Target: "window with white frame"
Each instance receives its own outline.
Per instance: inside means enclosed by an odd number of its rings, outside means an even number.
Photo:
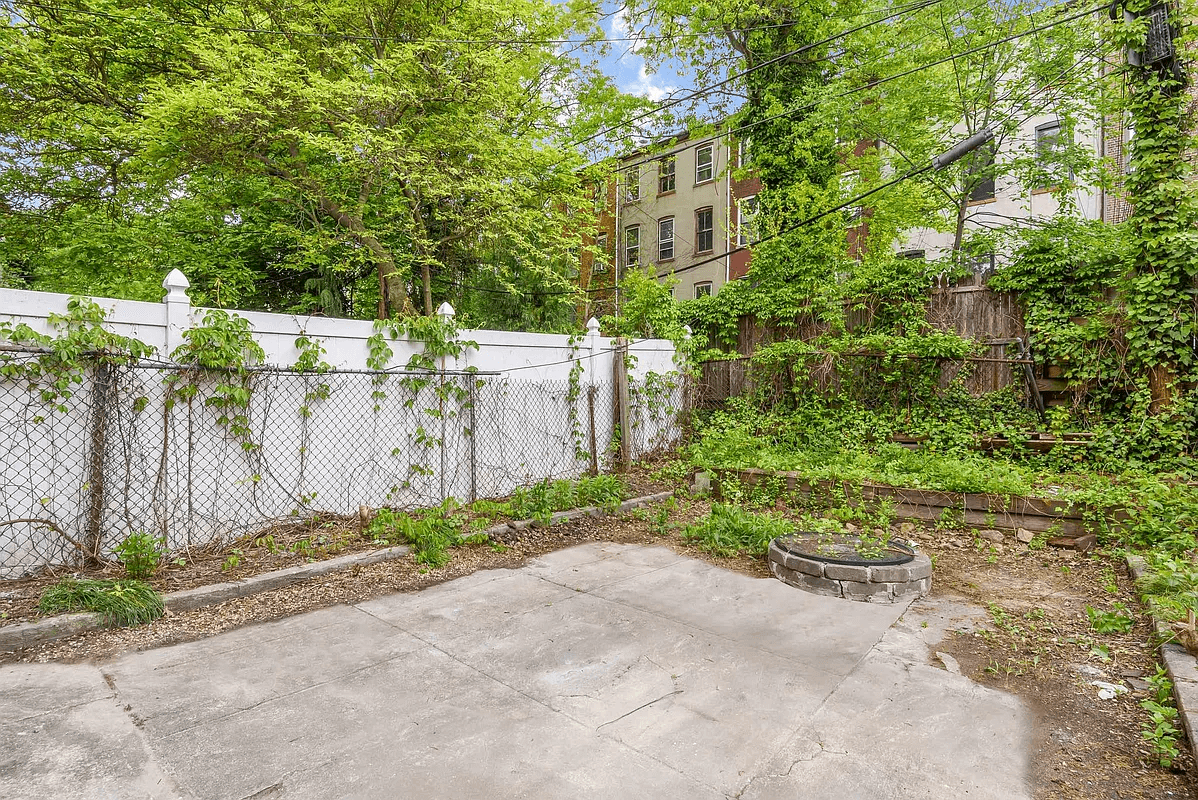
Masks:
[[[707,182],[712,180],[714,175],[714,162],[713,158],[714,148],[713,144],[708,144],[701,147],[696,150],[696,176],[695,180],[696,184]]]
[[[639,237],[640,229],[639,225],[633,225],[625,227],[625,266],[639,266]]]
[[[745,247],[756,241],[758,235],[754,227],[759,205],[757,195],[742,198],[737,201],[738,217],[738,246]]]
[[[659,248],[658,259],[660,261],[672,260],[674,257],[674,217],[668,217],[659,220],[659,231],[658,244]]]
[[[744,137],[738,140],[738,152],[737,165],[742,169],[748,166],[750,162],[750,141],[748,137]]]
[[[705,297],[710,297],[713,292],[713,286],[711,281],[695,282],[694,289],[694,298]]]
[[[609,266],[608,251],[608,237],[606,233],[600,233],[596,235],[595,244],[596,253],[594,254],[593,261],[592,272],[597,273],[606,272]]]
[[[695,212],[695,253],[704,253],[712,251],[714,246],[713,208],[709,207],[704,209],[700,209]]]
[[[676,161],[675,157],[671,156],[659,160],[659,186],[658,190],[659,194],[665,194],[675,191],[675,181]]]
[[[625,172],[625,199],[629,202],[634,202],[640,200],[640,171],[639,166],[634,166],[628,168]]]

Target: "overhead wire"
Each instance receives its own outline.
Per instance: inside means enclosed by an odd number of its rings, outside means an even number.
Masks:
[[[816,101],[793,106],[775,114],[697,138],[693,143],[671,150],[655,153],[639,161],[621,165],[620,169],[628,169],[657,161],[706,144],[720,137],[731,136],[750,130],[764,124],[786,118],[802,112],[814,110],[827,101],[840,99],[864,92],[869,92],[882,85],[990,48],[1073,21],[1109,7],[1105,4],[1051,23],[981,45],[890,75],[871,79],[866,83]],[[973,9],[986,5],[990,0],[981,0]]]
[[[914,6],[898,12],[892,12],[882,18],[858,25],[818,41],[805,44],[709,85],[700,88],[683,96],[658,103],[655,108],[636,115],[618,124],[600,130],[570,144],[575,147],[585,144],[615,131],[629,127],[635,123],[673,107],[705,95],[748,75],[832,42],[849,35],[898,16],[942,2],[942,0],[924,0]]]
[[[517,37],[502,39],[442,38],[386,36],[370,36],[331,32],[306,31],[206,23],[192,20],[145,18],[145,22],[162,23],[226,33],[259,34],[341,41],[388,42],[403,44],[450,44],[504,46],[525,45],[575,45],[586,46],[625,42],[663,41],[711,36],[723,36],[727,33],[747,33],[784,27],[794,23],[789,22],[708,32],[681,32],[666,34],[644,34],[622,37],[584,38],[545,38]],[[116,21],[128,21],[130,17],[106,12],[19,0],[6,9],[11,13],[19,13],[22,6],[56,13],[80,15]]]
[[[797,230],[845,209],[859,205],[861,201],[890,187],[933,170],[933,163],[928,163],[871,189],[834,207],[827,209],[781,229],[750,244],[736,247],[719,254],[674,270],[672,274],[676,274],[694,269],[727,257],[736,253],[748,250],[755,246],[793,232]],[[1052,100],[1051,96],[1043,105],[1033,110],[1017,124],[1021,124],[1043,110]],[[1075,62],[1058,76],[1059,80],[1084,63],[1085,59]],[[1006,114],[1006,121],[1010,121],[1016,114]],[[1091,52],[1086,58],[1092,57],[1095,53]],[[1042,91],[1048,89],[1046,85]]]

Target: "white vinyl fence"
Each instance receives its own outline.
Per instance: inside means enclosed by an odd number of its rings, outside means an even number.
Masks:
[[[142,531],[165,536],[171,549],[226,541],[302,515],[356,513],[360,506],[414,507],[503,495],[543,479],[573,477],[609,467],[619,450],[620,370],[628,377],[625,458],[638,458],[678,442],[685,392],[669,340],[628,342],[626,358],[615,340],[599,336],[594,321],[583,337],[476,330],[460,331],[460,340],[478,343],[428,371],[404,368],[424,343],[386,338],[393,354],[384,370],[367,368],[372,322],[234,311],[248,321],[266,357],[243,378],[216,371],[190,373],[168,360],[188,329],[201,324],[206,310],[190,306],[185,278],[176,270],[164,282],[167,293],[162,304],[100,299],[107,330],[151,344],[156,354],[133,365],[86,359],[82,379],[59,404],[44,397],[46,378],[30,381],[18,375],[21,366],[45,356],[17,345],[0,344],[0,474],[0,578],[19,578],[47,565],[78,563],[84,552],[106,553],[127,534]],[[0,324],[25,325],[40,333],[55,334],[52,317],[67,312],[67,295],[0,289]],[[296,371],[300,335],[321,344],[329,369]],[[232,411],[221,403],[222,383],[246,388],[249,400]],[[244,416],[243,425],[229,424],[232,413]],[[195,386],[194,394],[178,391],[182,383]]]

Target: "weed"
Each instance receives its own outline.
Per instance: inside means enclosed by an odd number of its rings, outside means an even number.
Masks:
[[[129,578],[135,580],[147,580],[153,576],[166,554],[165,538],[152,536],[144,531],[130,534],[114,548]]]
[[[654,534],[659,537],[666,537],[669,533],[669,526],[668,521],[670,515],[676,507],[676,501],[672,496],[654,509],[651,515]]]
[[[229,555],[222,564],[221,570],[227,572],[234,570],[241,564],[244,558],[244,554],[241,549],[235,548],[231,550]]]
[[[273,554],[277,553],[280,549],[273,535],[265,535],[257,537],[253,541],[253,546],[257,548],[265,548],[269,553]]]
[[[67,612],[88,611],[102,614],[108,623],[122,626],[148,622],[162,616],[164,609],[162,596],[145,583],[137,580],[84,580],[72,578],[65,578],[44,591],[39,600],[39,610],[46,614]]]
[[[1141,723],[1141,734],[1145,741],[1152,747],[1153,753],[1161,767],[1170,768],[1180,754],[1178,743],[1180,732],[1177,726],[1178,712],[1174,704],[1172,685],[1164,668],[1158,666],[1156,673],[1147,680],[1154,692],[1154,697],[1141,700],[1140,705],[1148,714],[1148,719]]]
[[[685,526],[682,536],[685,540],[697,543],[700,548],[719,556],[732,556],[742,553],[764,555],[772,538],[793,532],[793,527],[790,523],[773,514],[749,512],[737,506],[719,503],[715,503],[708,518],[695,524]]]
[[[1131,630],[1134,621],[1127,607],[1121,603],[1113,603],[1114,612],[1105,612],[1086,605],[1086,612],[1092,630],[1103,635],[1125,633]]]

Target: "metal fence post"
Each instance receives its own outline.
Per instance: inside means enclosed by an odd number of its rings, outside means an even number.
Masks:
[[[87,509],[85,543],[89,565],[99,563],[102,544],[102,527],[105,498],[105,469],[108,419],[112,380],[109,364],[100,359],[96,364],[93,382],[90,427],[90,449],[88,462],[87,491]]]
[[[629,407],[629,393],[627,363],[628,342],[625,338],[621,337],[616,340],[613,365],[615,384],[615,392],[614,396],[616,407],[615,418],[618,422],[620,433],[620,465],[625,470],[631,467],[632,449]]]
[[[477,436],[476,421],[477,377],[473,374],[469,374],[468,381],[469,451],[470,473],[470,498],[472,503],[478,499],[477,490],[477,463],[476,442]]]

